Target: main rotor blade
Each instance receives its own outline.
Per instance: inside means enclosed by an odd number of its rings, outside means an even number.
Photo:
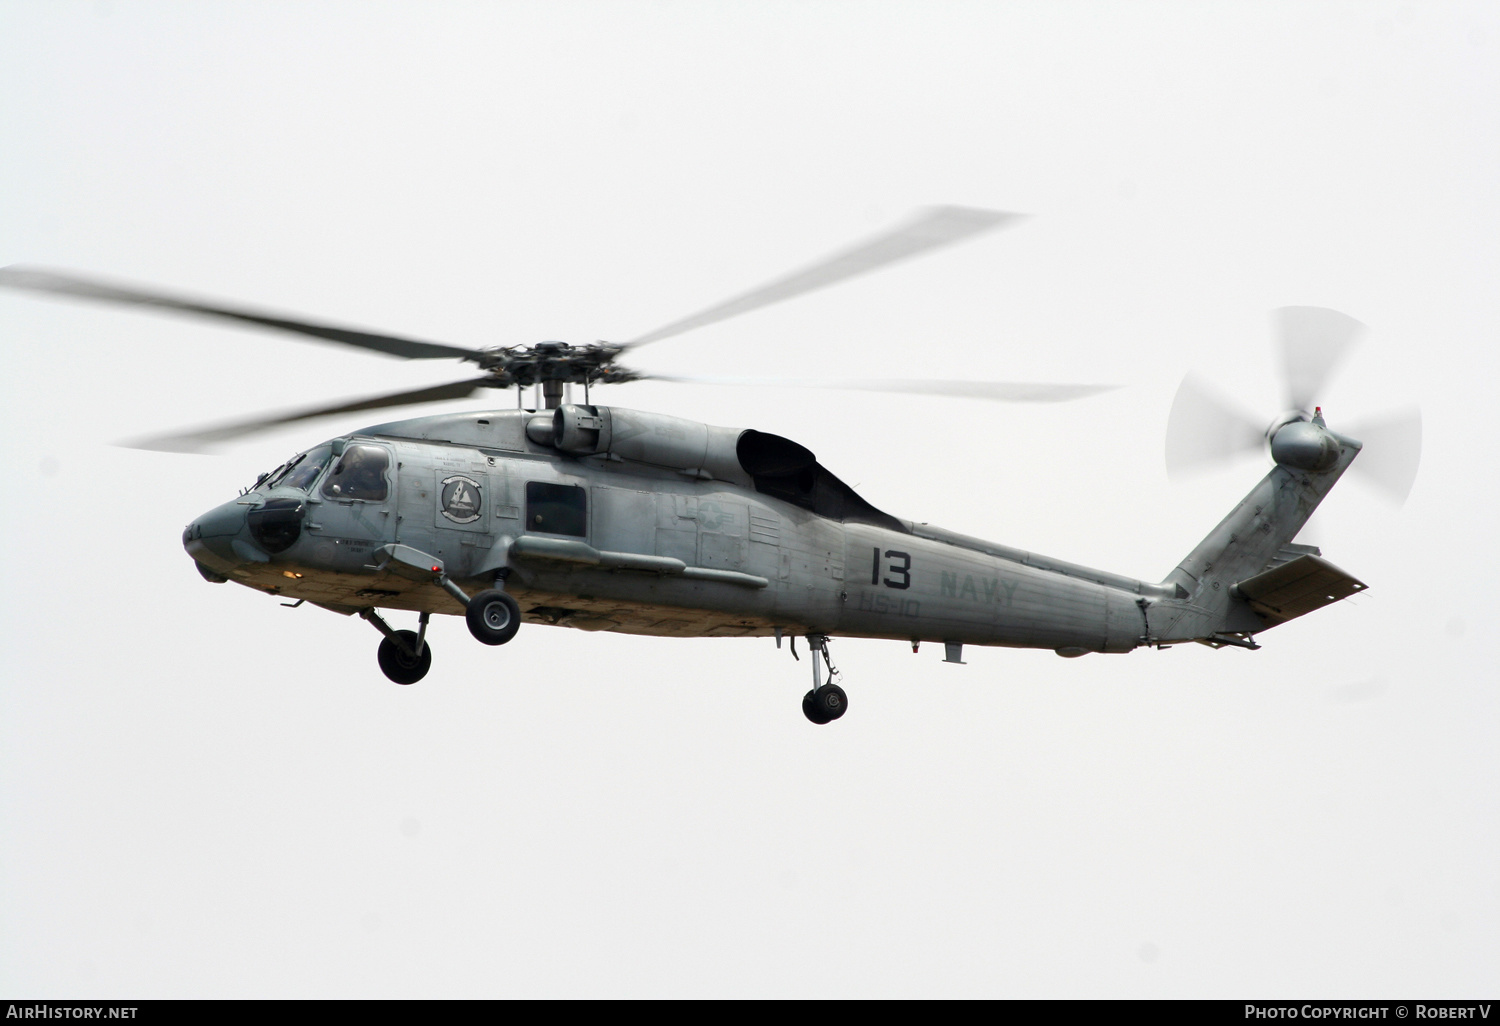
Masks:
[[[1365,328],[1363,324],[1335,310],[1316,307],[1286,307],[1274,311],[1273,316],[1282,352],[1288,409],[1310,412],[1326,382]]]
[[[1414,483],[1420,465],[1422,442],[1421,416],[1417,408],[1411,407],[1378,419],[1350,426],[1348,433],[1365,445],[1351,466],[1351,471],[1358,471],[1366,481],[1376,486],[1398,505],[1405,501]]]
[[[284,424],[336,414],[464,398],[492,383],[493,379],[487,377],[444,385],[360,399],[351,399],[332,405],[204,427],[188,431],[117,443],[131,448],[190,453],[207,451],[209,446]]]
[[[1264,443],[1264,431],[1255,420],[1192,375],[1188,375],[1183,380],[1176,395],[1169,418],[1166,436],[1166,464],[1169,478],[1176,479],[1195,471],[1207,469],[1208,464],[1224,461],[1259,449]]]
[[[837,283],[1000,226],[1020,220],[1024,215],[970,208],[948,206],[928,209],[903,225],[820,261],[810,266],[681,320],[674,322],[627,343],[631,348],[670,337]]]
[[[120,284],[112,284],[77,275],[21,265],[0,268],[0,286],[69,296],[97,301],[150,307],[212,318],[230,320],[373,350],[410,359],[454,358],[477,360],[481,354],[477,350],[337,327],[224,304],[219,302],[173,295]]]
[[[1008,402],[1062,402],[1110,391],[1121,386],[945,380],[779,378],[760,378],[713,376],[689,376],[649,374],[642,378],[678,383],[742,386],[798,387],[946,396]]]

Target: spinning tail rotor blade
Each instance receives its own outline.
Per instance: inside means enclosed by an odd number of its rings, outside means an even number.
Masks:
[[[1421,458],[1422,432],[1420,412],[1414,406],[1378,419],[1350,426],[1348,433],[1363,443],[1364,447],[1351,466],[1351,471],[1356,471],[1398,505],[1405,501],[1417,476]]]
[[[489,377],[367,398],[346,400],[337,404],[199,428],[194,430],[119,443],[131,448],[200,454],[216,444],[284,424],[336,414],[465,398],[493,382]]]
[[[626,344],[632,348],[670,337],[834,284],[1021,219],[1024,215],[969,208],[948,206],[926,210],[908,223],[772,282],[646,334]]]
[[[1177,393],[1169,418],[1166,439],[1166,462],[1169,478],[1176,479],[1195,471],[1208,469],[1210,465],[1259,450],[1264,444],[1264,428],[1253,418],[1192,376],[1185,377]]]
[[[1110,391],[1120,386],[942,380],[915,380],[807,379],[704,376],[682,376],[651,374],[650,379],[681,383],[742,386],[799,387],[945,396],[1008,402],[1062,402]]]
[[[1364,329],[1363,324],[1337,311],[1316,307],[1285,307],[1274,312],[1273,319],[1282,352],[1288,410],[1309,411],[1316,404],[1325,385]]]
[[[1330,377],[1363,332],[1365,325],[1335,310],[1315,307],[1286,307],[1273,313],[1282,353],[1288,409],[1266,428],[1190,375],[1182,381],[1169,418],[1166,443],[1166,462],[1170,478],[1263,446],[1268,433],[1290,419],[1307,421]],[[1416,478],[1421,458],[1421,416],[1413,406],[1379,419],[1335,428],[1362,442],[1363,449],[1350,467],[1398,505],[1405,501]]]
[[[77,275],[21,265],[0,268],[0,286],[118,304],[142,306],[253,325],[372,350],[410,359],[455,358],[475,360],[482,354],[477,350],[337,327],[206,300],[186,297],[101,281]]]

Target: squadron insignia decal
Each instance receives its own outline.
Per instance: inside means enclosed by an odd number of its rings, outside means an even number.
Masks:
[[[456,475],[443,480],[440,500],[442,515],[455,523],[462,524],[472,523],[481,517],[482,497],[480,485],[470,478],[460,475]]]

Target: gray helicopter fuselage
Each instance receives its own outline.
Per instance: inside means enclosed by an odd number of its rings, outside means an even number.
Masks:
[[[465,607],[439,580],[440,573],[469,594],[499,584],[518,601],[525,621],[657,636],[754,636],[811,634],[1055,649],[1065,654],[1129,650],[1146,640],[1141,597],[1164,595],[1164,588],[895,519],[871,507],[789,440],[617,408],[568,406],[555,411],[503,411],[422,418],[373,427],[313,449],[242,496],[201,517],[185,531],[184,543],[204,574],[348,614],[377,607],[459,615]]]
[[[141,440],[141,447],[190,451],[271,427],[337,414],[467,398],[483,389],[536,388],[548,409],[445,415],[378,425],[308,450],[188,526],[182,540],[205,579],[240,584],[368,620],[384,637],[376,656],[386,677],[405,685],[421,680],[432,664],[424,633],[431,613],[463,614],[476,641],[507,644],[523,621],[660,636],[804,635],[826,664],[829,635],[945,642],[948,661],[960,661],[962,644],[1050,648],[1065,656],[1192,642],[1256,649],[1255,634],[1362,591],[1366,586],[1293,538],[1361,450],[1362,443],[1329,430],[1314,399],[1363,326],[1343,313],[1316,307],[1286,307],[1276,315],[1287,374],[1287,412],[1263,434],[1275,467],[1158,585],[1083,567],[896,518],[873,507],[793,441],[763,432],[715,427],[668,416],[563,401],[569,389],[658,377],[618,362],[639,347],[809,292],[1017,220],[1011,213],[948,207],[931,209],[905,225],[627,342],[572,345],[557,341],[477,349],[375,333],[36,267],[0,267],[0,287],[151,308],[275,330],[410,359],[457,358],[478,366],[477,377]],[[1262,434],[1208,392],[1183,382],[1169,424],[1168,466],[1181,468],[1262,446]],[[1101,391],[1103,386],[900,379],[828,382],[834,387],[1021,401],[1061,401]],[[1398,497],[1410,488],[1420,450],[1420,418],[1412,414],[1374,427],[1389,441],[1372,471]],[[848,708],[841,688],[821,683],[814,659],[814,690],[804,698],[804,713],[816,723],[832,722]],[[379,607],[419,611],[417,632],[395,630],[375,612]]]
[[[1169,420],[1168,471],[1266,446],[1275,467],[1156,585],[892,517],[871,505],[789,438],[630,410],[565,402],[569,389],[663,377],[618,362],[640,347],[821,288],[1017,220],[1016,214],[950,207],[929,210],[905,225],[628,341],[577,345],[554,341],[476,349],[382,334],[36,267],[0,267],[0,286],[148,308],[260,327],[410,359],[456,358],[478,366],[464,379],[139,440],[140,447],[193,451],[271,427],[353,412],[467,398],[485,389],[534,388],[547,409],[441,415],[377,425],[309,449],[187,527],[182,542],[203,576],[361,617],[382,634],[376,659],[386,678],[405,686],[423,679],[433,664],[426,633],[432,613],[463,614],[470,634],[482,645],[506,645],[526,622],[657,636],[777,636],[806,636],[814,684],[801,703],[809,721],[826,725],[849,708],[827,648],[833,635],[943,643],[946,662],[962,662],[963,644],[1053,649],[1064,657],[1190,642],[1256,650],[1256,634],[1363,591],[1365,585],[1293,539],[1362,449],[1363,443],[1330,430],[1314,400],[1363,326],[1340,312],[1314,307],[1287,307],[1276,314],[1286,372],[1287,412],[1262,433],[1208,390],[1182,383]],[[1102,391],[1104,386],[905,379],[829,381],[831,387],[1015,401],[1062,401]],[[1420,449],[1420,418],[1412,413],[1378,425],[1374,477],[1400,498],[1410,489]],[[392,628],[378,609],[416,611],[416,631]]]

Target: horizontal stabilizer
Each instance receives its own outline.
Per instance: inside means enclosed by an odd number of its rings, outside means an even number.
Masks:
[[[1304,554],[1238,583],[1234,589],[1266,623],[1267,627],[1275,626],[1365,590],[1367,586],[1317,555]]]
[[[1321,556],[1321,550],[1316,546],[1302,544],[1290,543],[1285,545],[1261,568],[1261,572],[1265,572],[1290,562],[1304,555]]]

